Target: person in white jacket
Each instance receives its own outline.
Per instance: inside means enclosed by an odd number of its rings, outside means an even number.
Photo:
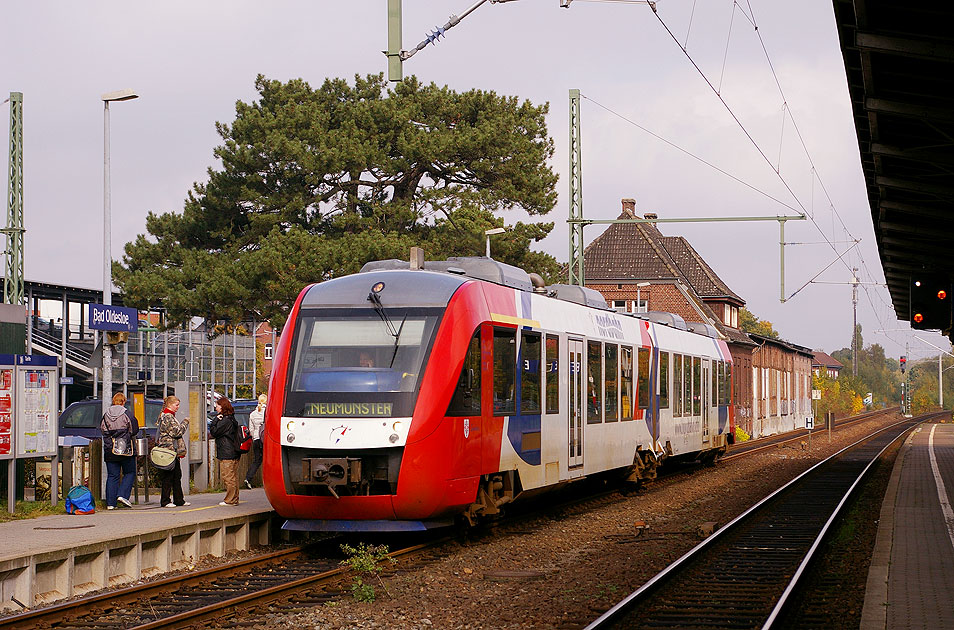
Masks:
[[[247,488],[252,489],[252,481],[262,463],[263,455],[263,449],[262,434],[264,426],[264,414],[267,401],[267,395],[263,393],[258,396],[258,404],[255,410],[250,413],[249,420],[249,430],[253,440],[252,447],[252,451],[253,459],[249,467],[244,482]]]

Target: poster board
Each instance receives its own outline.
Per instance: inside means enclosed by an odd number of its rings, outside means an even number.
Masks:
[[[15,370],[15,355],[0,355],[0,460],[6,460],[13,459],[15,455],[14,448],[14,424]]]
[[[14,438],[16,457],[41,457],[57,455],[58,423],[58,413],[57,358],[32,355],[16,355],[14,415]]]

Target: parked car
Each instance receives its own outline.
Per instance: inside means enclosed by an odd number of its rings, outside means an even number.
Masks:
[[[257,399],[246,400],[241,398],[240,400],[231,401],[233,406],[235,418],[240,425],[249,426],[249,414],[257,408]],[[209,426],[216,415],[214,409],[208,415]]]
[[[100,425],[103,416],[101,399],[90,398],[72,403],[59,415],[59,436],[79,436],[91,439],[100,439],[102,435],[100,429]],[[162,408],[163,401],[159,399],[145,399],[144,429],[151,441],[155,440],[157,429],[157,421]],[[133,410],[133,400],[128,400],[125,405],[127,409]]]

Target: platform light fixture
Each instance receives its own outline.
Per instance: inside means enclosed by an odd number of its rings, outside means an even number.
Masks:
[[[138,98],[138,94],[133,90],[129,88],[102,94],[101,99],[104,104],[104,220],[103,305],[111,306],[112,281],[111,276],[111,212],[110,189],[110,139],[109,106],[110,102],[118,102],[132,100]],[[104,414],[111,404],[112,392],[112,347],[107,343],[103,343],[103,384],[102,397]]]
[[[486,238],[486,257],[489,258],[491,257],[490,243],[490,236],[506,232],[506,228],[501,227],[489,229],[484,231]]]

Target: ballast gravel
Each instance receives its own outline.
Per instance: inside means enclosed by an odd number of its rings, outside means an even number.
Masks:
[[[513,533],[477,537],[474,541],[447,543],[436,560],[397,572],[384,578],[384,588],[377,584],[374,602],[359,602],[348,597],[287,613],[269,612],[257,619],[232,620],[232,624],[263,629],[367,629],[371,628],[447,630],[492,629],[581,629],[700,541],[700,526],[722,525],[806,469],[877,428],[900,420],[895,414],[884,415],[832,433],[830,445],[826,431],[814,431],[810,447],[806,438],[793,445],[781,446],[696,471],[674,481],[659,482],[629,496],[588,509],[569,510],[559,517],[540,517],[523,524]]]

